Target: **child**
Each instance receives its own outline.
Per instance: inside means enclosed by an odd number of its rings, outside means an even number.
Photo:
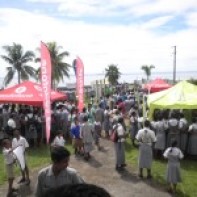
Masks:
[[[74,120],[74,124],[71,128],[72,144],[75,150],[75,155],[79,154],[81,153],[82,145],[82,139],[80,137],[80,128],[79,121],[77,117],[75,117]]]
[[[11,143],[9,139],[5,139],[2,141],[3,149],[3,154],[5,162],[6,168],[8,179],[8,195],[6,196],[12,196],[12,192],[16,191],[16,189],[12,188],[14,179],[14,171],[13,167],[14,167],[13,165],[15,160],[12,147],[11,148]]]
[[[18,147],[18,146],[22,146],[24,155],[24,159],[25,157],[25,154],[26,150],[29,146],[29,145],[26,139],[20,135],[20,131],[16,129],[14,131],[14,137],[12,141],[12,148],[14,148],[14,149]],[[25,169],[23,170],[21,169],[22,178],[21,179],[18,183],[20,184],[21,183],[25,183],[26,181],[26,185],[29,185],[30,183],[29,173],[29,169],[27,164],[27,160],[25,159]]]
[[[168,158],[167,171],[167,181],[170,185],[169,192],[175,193],[176,191],[176,186],[178,182],[181,182],[180,165],[180,159],[182,159],[184,157],[182,152],[181,151],[177,146],[177,141],[175,140],[173,141],[172,142],[171,147],[167,148],[164,153],[163,155],[167,160]]]
[[[52,143],[52,147],[62,146],[63,148],[65,145],[65,140],[63,136],[63,132],[62,131],[58,131],[58,132],[55,138]]]

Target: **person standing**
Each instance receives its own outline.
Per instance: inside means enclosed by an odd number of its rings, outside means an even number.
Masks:
[[[14,115],[12,114],[10,114],[7,124],[7,129],[8,127],[7,132],[8,136],[11,137],[13,136],[13,132],[16,128],[16,123],[14,119]]]
[[[96,122],[96,120],[93,125],[93,135],[95,142],[95,144],[97,148],[97,150],[101,150],[100,141],[100,140],[102,129],[100,122]]]
[[[63,131],[65,139],[67,140],[69,139],[69,135],[68,120],[68,116],[69,114],[66,106],[64,105],[62,105],[60,115],[60,120],[62,128],[61,130]]]
[[[189,140],[188,149],[188,153],[191,155],[197,156],[197,118],[195,117],[192,118],[192,123],[189,127]]]
[[[79,175],[75,169],[71,168],[68,167],[69,163],[70,156],[70,152],[64,147],[60,146],[56,147],[53,147],[51,151],[51,155],[52,165],[49,166],[41,170],[38,174],[38,179],[36,188],[36,192],[35,196],[38,197],[43,197],[47,191],[48,191],[53,188],[57,188],[66,184],[79,184],[84,183],[84,181]]]
[[[88,115],[86,107],[85,106],[82,110],[82,111],[79,115],[79,120],[80,124],[83,124],[84,118],[86,115],[88,118]]]
[[[79,154],[81,153],[82,145],[82,140],[80,136],[80,128],[79,121],[77,117],[74,118],[74,123],[71,127],[71,128],[72,144],[75,150],[75,155]]]
[[[161,158],[163,153],[165,149],[166,143],[165,145],[166,141],[166,136],[164,123],[163,118],[161,113],[159,113],[157,119],[158,117],[158,121],[155,123],[154,128],[155,126],[156,139],[157,139],[154,147],[156,155],[156,157]]]
[[[180,135],[179,124],[177,116],[178,116],[177,112],[176,111],[172,111],[171,115],[171,119],[170,117],[168,124],[169,128],[168,138],[167,142],[168,140],[168,147],[170,146],[172,141],[176,140],[178,144],[177,145],[179,148],[180,146]]]
[[[11,145],[11,143],[9,139],[4,139],[2,142],[3,150],[3,154],[6,167],[6,169],[8,180],[8,192],[7,196],[10,197],[11,197],[13,192],[17,190],[13,188],[14,174],[14,164],[13,166],[14,162],[15,158],[14,159],[13,149]]]
[[[7,125],[9,118],[10,114],[9,113],[9,105],[4,105],[3,108],[3,126],[4,130],[7,126]]]
[[[106,106],[106,108],[104,112],[104,126],[105,136],[108,140],[109,137],[110,125],[110,113],[109,106]]]
[[[27,161],[25,157],[26,150],[29,146],[29,145],[26,139],[20,135],[20,134],[19,130],[15,129],[17,130],[14,130],[14,137],[12,141],[12,148],[15,148],[19,146],[22,146],[23,150],[23,152],[25,160],[25,169],[23,170],[21,170],[22,176],[21,180],[17,183],[25,183],[25,181],[28,186],[30,183],[29,173],[29,169],[27,163]]]
[[[81,131],[80,131],[84,147],[84,156],[85,160],[89,160],[90,158],[90,153],[93,149],[93,144],[94,140],[93,136],[94,130],[93,125],[88,122],[88,118],[86,115],[84,118],[84,122],[81,127]]]
[[[100,103],[97,109],[96,108],[95,116],[95,120],[96,122],[100,122],[100,123],[103,128],[104,116],[104,109],[103,109],[101,104]]]
[[[125,147],[124,145],[126,136],[126,132],[123,125],[124,119],[121,117],[118,118],[118,123],[113,126],[113,130],[115,130],[112,132],[117,132],[117,142],[114,143],[115,148],[116,162],[116,170],[121,170],[126,166],[125,159]]]
[[[177,141],[172,141],[171,147],[167,148],[163,154],[164,158],[168,159],[167,170],[166,179],[169,184],[170,184],[169,192],[176,192],[176,186],[178,182],[181,182],[180,164],[180,159],[183,159],[183,154],[179,148],[177,146]]]
[[[183,113],[181,111],[180,116],[179,124],[180,136],[180,146],[181,150],[185,153],[187,152],[186,148],[187,149],[186,145],[187,147],[188,135],[188,131],[189,125],[188,127],[188,122],[185,117]]]
[[[51,145],[52,145],[52,147],[62,146],[63,148],[65,145],[65,140],[63,136],[63,132],[62,131],[58,131],[58,132]]]
[[[131,126],[130,133],[131,140],[134,147],[136,146],[135,143],[135,139],[138,129],[138,120],[137,115],[135,111],[134,110],[131,114],[130,121]]]
[[[139,177],[143,178],[143,168],[146,168],[147,170],[147,178],[152,178],[151,174],[152,158],[153,158],[152,153],[152,146],[156,141],[156,139],[154,131],[150,130],[150,123],[147,119],[144,123],[144,128],[138,131],[136,138],[139,143],[139,156],[138,160],[139,172]]]

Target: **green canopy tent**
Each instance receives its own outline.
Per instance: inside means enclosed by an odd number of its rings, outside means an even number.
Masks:
[[[152,118],[153,113],[155,109],[197,109],[197,86],[189,83],[187,81],[183,81],[181,82],[180,82],[174,86],[166,90],[157,93],[149,94],[147,102],[150,110],[149,113],[149,118]]]

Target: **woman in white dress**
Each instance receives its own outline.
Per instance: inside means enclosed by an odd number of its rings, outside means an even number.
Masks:
[[[180,164],[180,159],[182,159],[184,157],[182,152],[181,151],[177,146],[177,141],[173,141],[170,147],[165,150],[164,155],[163,153],[164,158],[168,159],[167,169],[166,178],[167,182],[170,184],[169,191],[170,192],[176,192],[176,187],[178,182],[181,182]]]
[[[84,158],[85,160],[89,160],[91,156],[90,153],[93,149],[94,136],[93,138],[94,130],[93,125],[88,122],[88,118],[86,115],[83,120],[84,122],[81,127],[81,128],[80,132],[84,147]]]
[[[155,128],[156,140],[155,146],[154,146],[156,157],[160,158],[162,155],[165,149],[166,136],[164,123],[163,118],[161,114],[158,115],[158,120],[155,124]]]
[[[110,113],[109,106],[106,106],[106,108],[104,112],[104,126],[105,136],[108,140],[109,137],[110,125]]]
[[[150,123],[147,119],[144,124],[145,127],[143,129],[139,130],[136,136],[136,138],[139,143],[139,154],[138,161],[139,173],[139,177],[143,178],[143,169],[146,168],[147,170],[147,178],[152,178],[151,174],[152,158],[153,160],[152,151],[152,146],[155,141],[156,143],[156,139],[154,131],[153,132],[150,128]]]
[[[187,151],[188,137],[188,122],[184,116],[184,115],[181,111],[180,116],[179,124],[180,136],[180,148],[183,152],[185,155]]]
[[[167,139],[168,143],[167,144],[169,148],[171,146],[171,142],[175,140],[177,141],[177,146],[180,147],[180,136],[179,123],[177,117],[177,113],[176,111],[172,111],[171,118],[169,120],[168,125],[169,127],[168,140]]]
[[[197,119],[195,116],[192,120],[192,123],[189,128],[189,143],[188,152],[190,155],[194,155],[197,156]]]
[[[126,166],[125,161],[125,149],[124,142],[125,144],[126,131],[125,131],[123,123],[124,121],[123,117],[119,117],[118,119],[118,123],[117,124],[113,126],[114,132],[117,132],[118,139],[117,142],[114,143],[115,148],[116,160],[116,170],[121,170]]]

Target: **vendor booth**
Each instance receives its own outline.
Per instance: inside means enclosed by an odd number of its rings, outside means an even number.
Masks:
[[[155,109],[197,109],[197,86],[189,83],[187,81],[183,81],[181,82],[180,82],[174,86],[166,90],[156,93],[150,94],[148,97],[147,103],[149,107],[150,111],[149,112],[149,117],[152,117],[153,113]]]
[[[169,88],[171,87],[173,87],[164,80],[162,79],[156,79],[152,81],[151,82],[144,85],[143,89],[147,90],[149,93],[153,93],[161,91]]]
[[[0,91],[0,103],[9,103],[22,104],[36,106],[42,106],[43,104],[42,89],[41,85],[30,81],[26,81],[24,82],[14,86]],[[64,100],[66,99],[66,95],[63,93],[62,93],[52,90],[51,93],[51,102],[60,100]]]

